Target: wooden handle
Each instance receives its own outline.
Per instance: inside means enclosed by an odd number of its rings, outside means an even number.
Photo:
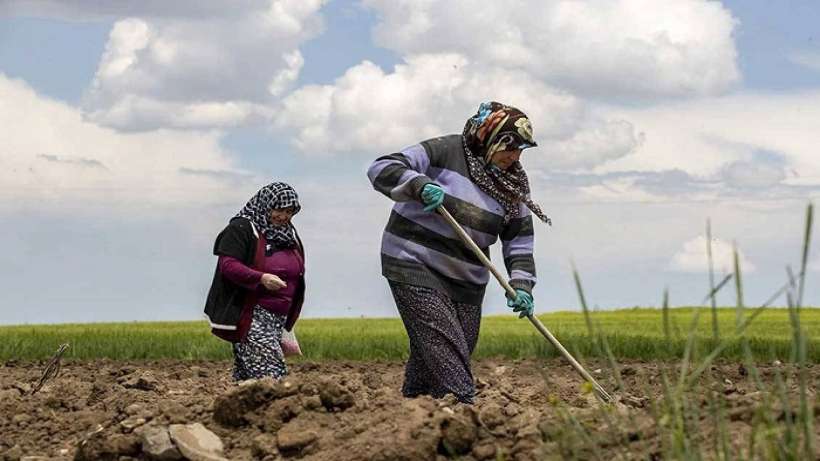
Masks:
[[[490,260],[449,212],[442,205],[437,208],[438,213],[445,218],[463,242],[463,243],[469,247],[482,263],[493,275],[510,297],[516,298],[516,291],[495,267]],[[561,354],[585,380],[591,383],[598,397],[605,402],[611,402],[612,398],[604,389],[585,369],[563,346],[551,333],[543,324],[540,320],[530,313],[527,317],[535,327]]]
[[[490,271],[511,298],[516,298],[516,291],[495,267],[490,260],[449,212],[443,206],[439,206],[437,210],[448,222],[461,239],[474,253],[481,261],[486,268]]]

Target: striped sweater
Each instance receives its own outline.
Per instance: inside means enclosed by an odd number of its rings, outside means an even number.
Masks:
[[[388,280],[432,288],[447,294],[454,301],[481,305],[490,273],[439,214],[424,211],[420,198],[422,188],[429,183],[435,183],[445,191],[444,206],[489,257],[489,247],[500,237],[504,261],[512,286],[531,292],[536,280],[533,252],[534,239],[532,215],[522,203],[519,215],[505,225],[503,206],[480,189],[470,178],[461,135],[450,135],[425,141],[396,153],[380,157],[368,169],[368,176],[375,189],[396,202],[383,235],[381,251],[382,273]]]

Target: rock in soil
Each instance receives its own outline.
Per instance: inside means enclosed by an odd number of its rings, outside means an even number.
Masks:
[[[227,459],[223,456],[224,448],[221,439],[200,423],[187,424],[189,425],[174,424],[170,426],[168,430],[170,437],[184,457],[192,461],[223,461]]]
[[[142,432],[142,449],[144,454],[150,459],[164,461],[177,460],[182,459],[182,455],[172,441],[169,434],[168,428],[163,426],[148,426]]]
[[[132,416],[120,422],[120,426],[123,428],[124,432],[130,432],[146,423],[146,419],[139,417],[134,417]]]

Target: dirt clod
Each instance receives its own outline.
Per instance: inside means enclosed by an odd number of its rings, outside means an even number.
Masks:
[[[112,433],[106,430],[93,433],[89,438],[81,442],[75,456],[75,461],[87,461],[98,460],[102,461],[113,460],[118,460],[122,456],[133,456],[138,455],[141,451],[141,441],[139,437],[133,434],[124,434]]]
[[[441,423],[441,446],[443,453],[450,456],[455,455],[462,455],[469,452],[477,438],[477,427],[471,416],[461,412],[461,414],[446,417]]]
[[[144,372],[134,375],[127,375],[119,379],[118,381],[124,388],[136,389],[146,391],[154,391],[159,389],[161,385],[158,379],[150,372]]]
[[[330,411],[337,410],[344,410],[354,405],[355,399],[351,392],[337,383],[332,381],[325,381],[320,389],[320,398],[323,405]]]
[[[253,440],[252,450],[255,457],[260,459],[269,456],[276,457],[279,453],[277,446],[277,439],[275,435],[263,433],[255,437]]]
[[[21,395],[19,391],[15,389],[7,389],[5,390],[0,390],[0,401],[8,401],[15,400],[19,399]]]
[[[0,455],[0,459],[4,461],[18,461],[23,455],[23,451],[19,444],[12,447]]]
[[[300,428],[294,428],[289,426],[285,426],[277,433],[277,445],[280,450],[284,452],[292,452],[295,450],[300,450],[315,441],[318,437],[317,433],[309,430],[305,431]]]
[[[493,443],[489,442],[474,445],[471,453],[476,460],[481,461],[491,459],[496,455],[497,448]]]
[[[503,424],[507,417],[505,416],[503,408],[499,405],[495,403],[491,403],[480,410],[480,419],[488,429],[493,429]]]
[[[278,382],[271,379],[246,381],[234,389],[216,398],[213,405],[214,420],[223,425],[236,427],[246,424],[253,418],[250,413],[276,399],[280,399],[297,394],[300,387],[289,379]]]

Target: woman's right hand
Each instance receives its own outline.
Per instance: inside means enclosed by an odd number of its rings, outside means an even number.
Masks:
[[[286,282],[274,274],[264,273],[261,278],[260,282],[267,290],[275,292],[287,286]]]
[[[424,211],[432,211],[441,206],[444,200],[444,190],[439,186],[432,183],[428,183],[423,188],[421,194],[422,202],[425,204]]]

